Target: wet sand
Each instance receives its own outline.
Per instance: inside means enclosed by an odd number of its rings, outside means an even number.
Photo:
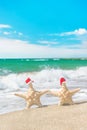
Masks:
[[[76,105],[61,106],[59,107],[58,105],[44,106],[40,108],[33,108],[26,110],[17,111],[5,114],[0,115],[0,130],[87,130],[87,101],[86,103],[84,102],[85,103],[74,104]]]

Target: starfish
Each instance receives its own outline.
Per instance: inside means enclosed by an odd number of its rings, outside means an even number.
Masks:
[[[61,88],[61,90],[57,92],[53,91],[50,91],[50,94],[55,95],[53,96],[59,97],[60,100],[59,105],[59,106],[69,104],[70,105],[74,104],[73,99],[72,101],[72,96],[79,91],[80,91],[80,88],[78,88],[71,90],[68,89],[65,82],[63,82]]]
[[[15,93],[15,95],[25,99],[27,104],[26,107],[26,109],[30,108],[32,105],[36,105],[40,107],[42,106],[40,99],[40,98],[42,95],[47,93],[48,91],[49,90],[40,91],[36,91],[33,87],[32,83],[29,83],[29,87],[28,92],[23,94],[24,93]]]

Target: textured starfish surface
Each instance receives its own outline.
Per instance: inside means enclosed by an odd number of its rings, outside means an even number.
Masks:
[[[26,109],[30,108],[32,105],[36,105],[40,107],[42,106],[40,99],[40,98],[42,95],[47,93],[48,91],[49,90],[40,91],[36,91],[33,87],[32,83],[30,83],[29,86],[28,92],[26,93],[15,93],[15,95],[25,99],[27,104],[26,107]]]
[[[63,83],[61,87],[61,90],[57,92],[53,91],[50,91],[50,95],[51,94],[55,96],[59,97],[60,101],[59,103],[60,107],[62,105],[70,104],[69,105],[75,104],[74,103],[72,99],[72,96],[79,91],[80,91],[80,88],[78,88],[71,90],[68,89],[65,83]]]

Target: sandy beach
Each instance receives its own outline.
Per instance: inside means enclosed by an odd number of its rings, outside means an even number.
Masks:
[[[87,130],[87,101],[86,103],[84,102],[85,103],[81,103],[73,105],[67,106],[63,106],[59,107],[58,105],[44,106],[40,108],[32,108],[27,110],[23,110],[9,113],[0,115],[0,130]]]

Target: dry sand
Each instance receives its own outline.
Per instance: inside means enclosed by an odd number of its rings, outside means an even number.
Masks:
[[[62,106],[60,107],[57,105],[48,106],[40,108],[31,108],[33,109],[19,111],[13,112],[6,114],[0,115],[0,130],[87,130],[87,103],[79,103],[81,104],[77,104],[69,106]]]

